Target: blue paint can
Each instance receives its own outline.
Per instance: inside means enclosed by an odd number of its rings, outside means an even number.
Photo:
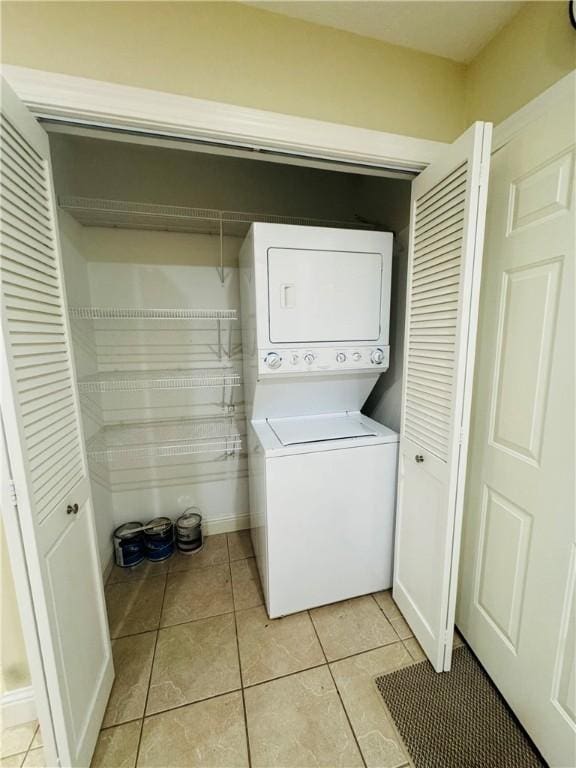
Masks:
[[[144,536],[146,552],[146,556],[150,561],[157,562],[162,561],[170,557],[174,552],[174,525],[170,518],[164,517],[158,517],[150,521],[145,527]]]
[[[119,567],[127,568],[136,566],[145,559],[145,542],[141,522],[130,522],[117,527],[113,534],[115,561]]]

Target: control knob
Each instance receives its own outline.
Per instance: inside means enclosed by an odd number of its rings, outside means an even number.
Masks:
[[[371,362],[378,365],[383,363],[384,359],[384,353],[382,349],[378,348],[371,353]]]
[[[274,352],[269,352],[265,358],[265,362],[268,367],[272,369],[278,369],[282,363],[282,359],[280,355]]]
[[[315,359],[315,355],[313,353],[309,352],[304,355],[304,359],[307,364],[309,365],[313,363]]]
[[[343,352],[338,352],[336,355],[336,361],[340,363],[341,363],[345,362],[347,358],[345,353]]]
[[[353,354],[353,358],[356,362],[360,361],[362,356],[360,352],[354,352]]]

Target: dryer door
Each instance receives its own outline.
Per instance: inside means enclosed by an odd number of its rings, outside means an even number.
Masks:
[[[268,271],[270,339],[272,343],[357,342],[377,342],[380,335],[383,258],[381,253],[350,252],[304,249],[270,248],[268,252]]]

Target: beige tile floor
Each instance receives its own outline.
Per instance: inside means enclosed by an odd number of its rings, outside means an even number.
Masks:
[[[203,551],[191,557],[177,556],[162,564],[144,564],[130,572],[114,567],[106,588],[116,676],[91,768],[241,768],[278,768],[337,767],[398,768],[411,765],[374,685],[375,676],[423,659],[422,651],[388,592],[361,597],[274,620],[266,614],[248,531],[207,537]],[[44,766],[41,741],[33,722],[4,735],[0,766]]]
[[[41,739],[37,721],[31,722],[8,728],[3,728],[0,740],[0,768],[19,768],[23,765],[27,768],[40,767],[45,765]]]

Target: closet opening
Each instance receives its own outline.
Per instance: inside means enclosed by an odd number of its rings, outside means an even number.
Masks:
[[[400,426],[403,342],[411,184],[409,178],[390,178],[390,171],[297,166],[294,158],[270,158],[254,152],[248,157],[223,154],[221,147],[183,148],[124,136],[78,135],[78,129],[52,126],[49,133],[67,298],[102,571],[107,578],[113,560],[112,533],[121,524],[164,516],[174,519],[191,506],[201,510],[205,535],[248,529],[249,509],[238,264],[239,249],[253,221],[394,232],[390,333],[390,361],[367,400],[362,412],[398,432]]]

